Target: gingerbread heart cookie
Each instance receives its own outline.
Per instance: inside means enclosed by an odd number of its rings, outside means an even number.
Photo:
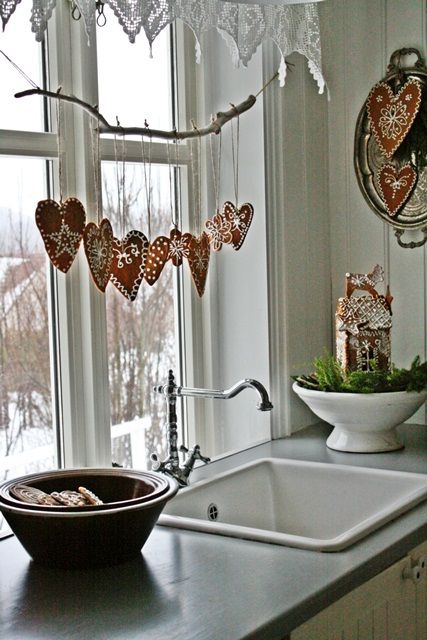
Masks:
[[[253,206],[249,203],[245,203],[239,209],[231,202],[228,201],[224,203],[223,210],[223,217],[229,221],[231,227],[232,239],[231,243],[234,249],[237,250],[241,248],[245,239],[252,221],[254,213]]]
[[[147,283],[151,286],[157,281],[165,265],[169,258],[170,240],[165,236],[159,236],[150,245],[147,257],[145,272],[144,277]]]
[[[378,176],[378,188],[381,198],[385,205],[387,211],[390,216],[395,216],[408,200],[415,187],[417,179],[417,173],[411,164],[407,163],[398,169],[391,164],[386,164],[382,166]]]
[[[210,245],[209,238],[206,232],[204,232],[198,237],[192,236],[189,248],[188,262],[193,281],[199,296],[201,297],[204,293],[210,258]]]
[[[205,223],[206,232],[213,251],[217,252],[221,250],[223,244],[228,244],[232,243],[233,237],[231,223],[226,217],[223,212],[215,214],[212,219],[208,219]]]
[[[173,228],[170,233],[169,248],[169,258],[172,262],[174,266],[180,266],[182,263],[184,257],[188,259],[189,249],[189,245],[192,238],[192,234],[188,233],[181,234],[181,231],[176,228]]]
[[[75,198],[71,197],[60,203],[50,199],[43,200],[38,203],[35,214],[36,222],[43,239],[46,251],[53,265],[64,273],[68,271],[77,254],[84,231],[86,214],[82,203]]]
[[[112,258],[110,279],[114,286],[130,301],[134,301],[136,297],[143,278],[149,247],[149,242],[145,235],[140,231],[136,230],[132,230],[121,240],[113,237],[112,250],[113,255]]]
[[[406,136],[419,110],[421,102],[421,87],[416,78],[410,78],[402,87],[397,94],[394,94],[390,86],[385,82],[378,83],[371,90],[367,99],[366,106],[370,125],[378,145],[387,158],[391,158]]]
[[[108,283],[110,278],[113,253],[112,249],[113,243],[113,231],[109,221],[106,217],[100,223],[98,227],[94,222],[90,222],[86,225],[83,236],[85,252],[88,262],[90,271],[94,281],[99,290],[104,292]]]

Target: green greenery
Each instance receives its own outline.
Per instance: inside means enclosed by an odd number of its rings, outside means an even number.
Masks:
[[[419,355],[414,359],[409,369],[397,368],[393,365],[390,370],[378,370],[372,362],[369,371],[356,371],[344,372],[337,359],[330,354],[314,359],[314,365],[315,371],[310,375],[291,376],[302,387],[321,391],[355,393],[365,393],[403,391],[420,391],[427,387],[427,362],[421,363]]]

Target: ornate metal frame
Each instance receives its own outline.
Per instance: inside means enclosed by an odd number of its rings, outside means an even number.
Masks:
[[[397,240],[399,245],[405,248],[414,248],[424,245],[427,241],[427,167],[421,170],[416,186],[408,201],[400,211],[393,217],[389,215],[375,185],[377,171],[387,160],[379,148],[371,130],[365,102],[359,114],[356,125],[354,143],[354,166],[359,186],[366,201],[375,214],[383,220],[394,227]],[[403,48],[395,51],[391,56],[384,82],[401,84],[411,77],[416,78],[421,84],[423,89],[427,89],[427,70],[423,58],[418,50],[413,48]],[[422,230],[423,238],[418,241],[404,242],[402,236],[406,230]],[[402,58],[412,54],[417,55],[417,60],[413,66],[405,68],[401,66]]]

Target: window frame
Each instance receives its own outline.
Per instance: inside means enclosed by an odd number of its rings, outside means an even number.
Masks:
[[[66,467],[111,465],[111,434],[105,297],[93,286],[83,254],[80,250],[74,265],[66,277],[52,268],[52,317],[57,323],[57,332],[51,336],[56,346],[56,359],[52,364],[60,373],[60,392],[56,400],[58,420],[61,424],[59,445],[60,453],[59,464]],[[72,20],[68,7],[60,2],[48,24],[49,41],[50,83],[54,91],[60,84],[63,92],[76,95],[93,104],[98,104],[97,86],[96,33],[93,29],[89,48],[83,25]],[[181,353],[185,353],[185,362],[176,376],[181,385],[209,387],[212,377],[212,350],[214,338],[215,313],[214,302],[205,297],[202,306],[192,290],[191,278],[182,278],[180,272],[177,276],[180,292],[176,305],[183,323]],[[64,174],[64,195],[73,195],[85,203],[88,220],[95,219],[95,192],[92,173],[84,168],[92,166],[89,128],[81,110],[68,104],[64,108],[64,134],[67,141],[67,150]],[[191,128],[188,113],[197,114],[203,112],[203,83],[207,65],[195,65],[193,36],[179,22],[173,27],[180,44],[176,52],[175,83],[179,108],[177,128]],[[0,131],[0,154],[25,155],[45,158],[58,162],[56,133]],[[184,443],[192,445],[197,441],[207,453],[214,438],[212,403],[187,403],[183,400]],[[180,144],[179,161],[186,187],[181,190],[182,208],[192,218],[191,199],[185,195],[191,192],[190,152],[187,144]],[[277,138],[276,125],[271,117],[274,110],[269,102],[265,110],[264,125],[267,145]],[[102,138],[100,145],[100,160],[115,160],[114,140]],[[128,140],[126,144],[126,159],[130,162],[141,162],[140,142]],[[152,142],[152,161],[167,164],[165,144]],[[271,372],[277,371],[280,366],[274,340],[270,342]],[[263,77],[271,77],[271,57],[267,57]],[[274,220],[268,231],[268,239],[277,238]],[[58,197],[59,190],[55,171],[53,197]],[[274,247],[270,254],[270,265],[278,262]],[[267,165],[274,166],[274,157],[269,155]],[[50,100],[50,111],[54,116],[56,107]],[[271,336],[277,330],[271,325]]]
[[[66,373],[62,380],[62,410],[64,466],[111,466],[111,431],[105,296],[93,286],[86,262],[79,251],[77,265],[67,282],[58,282],[58,311],[59,333],[67,348],[59,348],[60,369]],[[53,50],[63,54],[67,49],[72,51],[71,74],[69,61],[60,56],[57,62],[59,75],[64,92],[80,96],[92,104],[98,104],[97,85],[96,32],[92,32],[90,46],[86,46],[86,34],[80,25],[72,20],[68,11],[61,6],[61,12],[56,17],[55,30],[56,42],[51,40]],[[78,198],[87,203],[86,212],[95,211],[95,187],[91,173],[82,168],[91,166],[89,129],[81,114],[75,108],[69,123],[65,122],[65,137],[74,141],[67,150],[67,165],[65,171],[67,182],[67,193],[75,193]],[[181,71],[175,79],[176,91],[179,96],[180,111],[177,115],[177,128],[186,110],[185,101],[187,97],[186,83]],[[141,149],[139,141],[125,140],[126,161],[130,163],[141,163]],[[153,164],[167,165],[167,149],[165,143],[153,142],[151,148],[151,156]],[[100,161],[115,161],[114,139],[100,138]],[[183,299],[188,293],[179,273],[175,271],[177,295],[176,310],[182,311],[186,306]],[[182,27],[175,27],[175,37],[182,42],[177,55],[188,57],[188,38]],[[181,144],[179,158],[180,167],[186,168],[190,160],[188,148]],[[66,45],[61,48],[55,43],[64,36],[64,24],[69,34],[70,50]],[[185,373],[182,367],[178,375],[184,379]],[[175,69],[185,69],[184,65],[175,64]],[[96,217],[88,215],[88,221]],[[83,157],[84,163],[78,160]]]
[[[111,466],[111,432],[105,296],[93,286],[84,254],[80,250],[71,270],[65,275],[49,266],[50,276],[48,297],[50,319],[51,371],[56,374],[52,384],[52,401],[58,445],[58,467]],[[52,91],[61,85],[63,93],[76,95],[93,104],[98,104],[97,83],[96,33],[92,31],[90,47],[82,24],[73,20],[67,6],[60,2],[48,25],[47,54],[49,62],[49,78]],[[95,188],[92,172],[85,169],[92,166],[89,126],[80,108],[65,104],[63,108],[63,136],[67,142],[66,153],[63,157],[62,185],[64,196],[73,195],[86,204],[87,221],[95,220]],[[41,158],[57,164],[58,156],[56,129],[56,104],[51,100],[48,105],[53,132],[36,132],[0,130],[0,155],[23,156]],[[141,163],[140,141],[126,140],[126,157],[128,162]],[[167,164],[167,151],[165,143],[152,142],[152,163]],[[181,71],[176,77],[176,87],[181,107],[178,118],[182,119],[185,109],[182,105],[187,95],[184,76]],[[113,140],[102,138],[100,144],[100,160],[115,160]],[[179,163],[185,171],[190,159],[187,147],[180,144]],[[176,302],[176,310],[183,310],[186,306],[183,299],[188,286],[178,281],[178,286],[182,293]],[[59,198],[58,170],[54,170],[52,178],[52,198]],[[184,70],[183,59],[189,58],[185,43],[176,55],[182,59],[174,67]],[[182,43],[188,41],[182,25],[175,28]],[[182,368],[176,377],[184,379],[186,373]]]

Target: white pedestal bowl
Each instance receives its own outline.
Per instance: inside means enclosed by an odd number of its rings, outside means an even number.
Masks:
[[[366,453],[391,451],[404,448],[395,428],[407,420],[423,405],[427,398],[427,390],[406,392],[406,391],[364,394],[327,392],[307,389],[294,382],[293,387],[294,391],[318,417],[335,426],[326,443],[329,448],[340,451]]]

